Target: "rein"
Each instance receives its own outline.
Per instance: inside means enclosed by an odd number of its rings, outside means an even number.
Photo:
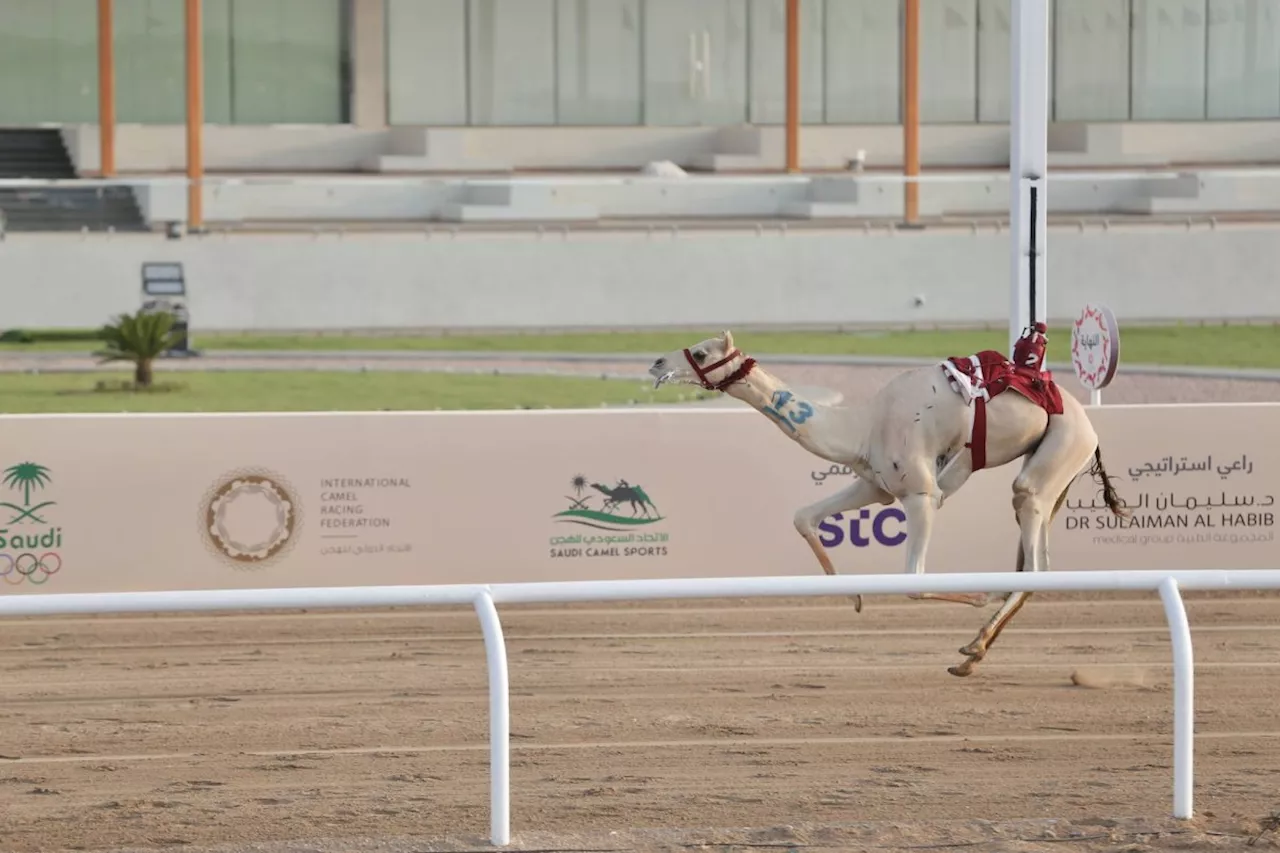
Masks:
[[[690,350],[686,348],[683,353],[687,361],[704,389],[723,392],[732,385],[746,378],[756,365],[756,360],[748,356],[740,366],[727,377],[718,383],[711,382],[708,378],[708,374],[729,364],[743,354],[737,349],[733,350],[720,360],[708,366],[703,366],[697,363]]]

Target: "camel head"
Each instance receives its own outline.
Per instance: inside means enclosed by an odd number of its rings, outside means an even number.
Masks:
[[[748,357],[734,346],[732,335],[727,329],[719,336],[702,341],[682,350],[674,351],[658,358],[649,369],[649,373],[655,380],[655,389],[665,383],[690,384],[699,385],[709,390],[723,390],[746,376],[754,365],[754,360]]]

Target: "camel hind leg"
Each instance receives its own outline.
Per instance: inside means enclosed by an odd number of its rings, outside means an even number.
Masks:
[[[1006,595],[1004,602],[972,642],[959,650],[960,654],[968,656],[965,661],[947,669],[951,674],[963,677],[969,675],[977,663],[984,659],[991,646],[1009,622],[1031,596],[1032,592],[1013,592]],[[1026,555],[1021,542],[1019,542],[1016,563],[1016,571],[1021,572],[1025,570]],[[1063,491],[1055,505],[1050,517],[1050,524],[1064,502],[1070,489]]]
[[[1084,430],[1070,430],[1070,421],[1052,425],[1044,441],[1028,459],[1013,485],[1014,494],[1013,503],[1020,530],[1017,571],[1047,571],[1049,567],[1047,542],[1050,525],[1066,499],[1071,484],[1085,470],[1097,444],[1097,439],[1086,419]],[[1009,593],[1002,605],[971,643],[959,649],[967,660],[948,669],[951,674],[962,677],[971,674],[975,665],[985,658],[990,646],[1030,597],[1030,592]],[[1047,496],[1056,496],[1052,506],[1047,506]],[[1063,427],[1054,431],[1053,426]]]

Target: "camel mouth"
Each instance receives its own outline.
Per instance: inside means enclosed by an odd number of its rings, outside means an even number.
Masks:
[[[675,370],[671,370],[655,376],[654,386],[654,390],[656,390],[663,384],[671,380],[675,374]]]

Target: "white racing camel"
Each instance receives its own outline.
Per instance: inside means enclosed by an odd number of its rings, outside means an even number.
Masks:
[[[1012,362],[993,349],[903,372],[860,405],[828,405],[804,400],[735,347],[730,331],[659,358],[648,369],[656,387],[664,383],[694,384],[729,394],[768,416],[784,434],[818,457],[852,468],[855,482],[835,494],[797,511],[793,522],[828,575],[836,572],[818,537],[818,524],[829,516],[877,503],[888,505],[900,500],[907,519],[907,572],[923,573],[935,512],[977,471],[1024,459],[1022,469],[1012,483],[1013,508],[1020,531],[1016,570],[1048,570],[1047,538],[1051,522],[1066,498],[1070,484],[1086,470],[1099,481],[1106,505],[1115,515],[1129,515],[1103,465],[1097,436],[1080,402],[1061,393],[1042,367],[1045,348],[1044,325],[1038,324],[1019,339]],[[947,670],[955,676],[968,676],[1031,593],[1006,593],[1003,603],[971,643],[959,649],[968,659]],[[982,607],[992,599],[989,594],[921,594],[910,598],[952,601]]]

